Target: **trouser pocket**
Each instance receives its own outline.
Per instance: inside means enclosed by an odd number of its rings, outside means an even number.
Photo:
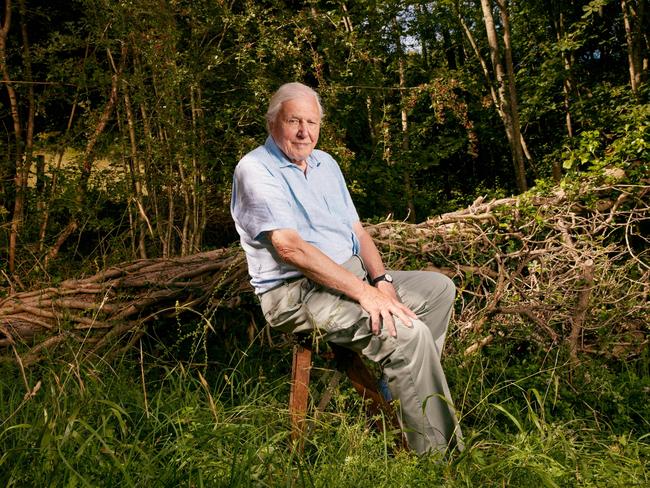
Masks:
[[[282,285],[266,292],[260,296],[260,302],[263,314],[268,323],[273,327],[285,332],[292,332],[306,321],[306,314],[304,308],[303,301],[309,282],[305,277]]]

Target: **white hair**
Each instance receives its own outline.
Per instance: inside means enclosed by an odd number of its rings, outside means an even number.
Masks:
[[[282,105],[285,102],[306,96],[313,96],[317,103],[321,119],[324,114],[320,98],[317,92],[311,88],[299,82],[291,82],[282,85],[272,96],[269,105],[266,115],[266,126],[269,133],[271,132],[270,126],[275,122]]]

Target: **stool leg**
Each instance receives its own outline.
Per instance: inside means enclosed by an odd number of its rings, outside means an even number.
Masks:
[[[310,372],[312,361],[312,351],[300,345],[295,345],[293,352],[292,379],[290,392],[289,409],[291,421],[291,437],[293,441],[298,441],[300,450],[302,448],[303,436],[305,428],[305,421],[308,405]]]
[[[378,389],[377,380],[369,370],[358,353],[352,351],[336,345],[331,345],[338,364],[346,373],[357,393],[366,401],[366,410],[369,416],[373,416],[384,413],[383,414],[388,422],[388,426],[397,430],[401,430],[400,423],[395,409],[391,403],[387,401]],[[402,432],[398,442],[403,448],[408,449],[405,436]],[[379,423],[375,424],[379,430],[383,432],[383,426]]]

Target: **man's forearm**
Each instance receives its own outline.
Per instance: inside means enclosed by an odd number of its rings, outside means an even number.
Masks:
[[[368,285],[352,273],[332,260],[319,249],[303,240],[296,235],[282,231],[275,231],[271,234],[270,239],[283,261],[299,269],[305,276],[322,285],[339,291],[354,300],[358,301],[363,293],[364,289]]]
[[[368,272],[369,278],[372,279],[384,274],[386,271],[380,254],[371,236],[365,230],[359,222],[354,228],[355,233],[360,242],[360,255]]]
[[[337,264],[316,247],[303,240],[295,230],[289,229],[280,229],[269,233],[268,237],[282,260],[302,271],[309,278],[325,286],[339,291],[359,303],[362,308],[367,311],[370,317],[370,326],[374,334],[379,334],[383,322],[391,336],[396,336],[397,333],[392,315],[398,316],[409,327],[412,319],[417,317],[414,313],[399,301],[391,285],[392,293],[385,293],[367,283],[343,267]],[[366,240],[372,238],[361,228],[360,232],[355,225],[355,232],[366,249],[365,253],[366,257],[371,262],[369,270],[373,272],[378,272],[384,269],[378,252],[374,244],[370,245]]]

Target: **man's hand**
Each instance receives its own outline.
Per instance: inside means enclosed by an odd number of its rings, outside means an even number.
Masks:
[[[391,283],[381,282],[377,284],[382,288],[375,288],[352,273],[334,262],[317,248],[303,240],[294,229],[280,229],[269,232],[269,238],[282,260],[301,270],[305,276],[326,287],[338,290],[355,301],[370,315],[372,333],[379,335],[382,325],[387,328],[389,334],[394,337],[397,335],[393,317],[397,317],[407,326],[412,326],[412,320],[418,316],[400,301]],[[366,241],[366,249],[374,249],[375,260],[381,261],[372,240]]]
[[[396,300],[401,302],[401,301],[396,292],[395,288],[393,284],[386,281],[380,281],[374,285],[376,288],[388,296]]]
[[[365,283],[363,292],[358,301],[362,308],[370,314],[372,332],[376,335],[380,334],[382,325],[387,327],[389,335],[396,338],[397,334],[393,316],[398,318],[408,327],[412,327],[412,319],[417,319],[417,315],[402,303],[399,300],[392,285],[388,284],[392,290],[392,294],[388,289],[384,291]]]

